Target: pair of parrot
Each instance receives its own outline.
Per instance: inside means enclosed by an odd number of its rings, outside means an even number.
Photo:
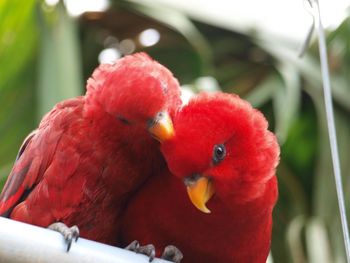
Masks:
[[[57,230],[64,230],[68,243],[79,236],[112,245],[125,246],[131,242],[135,251],[142,252],[142,247],[131,241],[137,240],[143,244],[154,244],[158,253],[171,242],[185,254],[182,262],[265,262],[270,248],[272,220],[272,210],[277,198],[277,184],[275,172],[279,157],[279,148],[275,137],[267,128],[267,122],[261,113],[237,96],[223,93],[208,94],[203,92],[182,108],[179,84],[170,71],[143,53],[125,56],[112,65],[101,65],[96,69],[87,83],[86,95],[58,103],[43,119],[38,128],[28,136],[21,147],[12,170],[0,196],[0,215],[24,222]],[[182,255],[174,249],[165,249],[162,257],[180,263]]]

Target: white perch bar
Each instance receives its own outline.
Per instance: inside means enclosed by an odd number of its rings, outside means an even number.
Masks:
[[[141,263],[146,263],[150,261],[147,256],[128,251],[115,247],[96,242],[81,238],[76,242],[72,243],[72,247],[68,253],[66,251],[66,245],[61,235],[57,232],[0,217],[0,262],[13,263],[42,263],[46,262],[75,263],[130,263],[134,262]],[[154,258],[153,263],[169,263],[169,261]]]

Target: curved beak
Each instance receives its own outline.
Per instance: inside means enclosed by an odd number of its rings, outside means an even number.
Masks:
[[[212,212],[206,207],[206,204],[214,194],[215,190],[212,182],[210,178],[201,176],[202,175],[196,175],[189,177],[185,178],[184,182],[187,188],[187,191],[190,199],[194,206],[204,213],[208,213]]]
[[[159,112],[155,117],[155,118],[149,121],[148,126],[148,130],[154,138],[161,142],[171,139],[174,135],[174,130],[172,121],[168,113],[166,112]]]

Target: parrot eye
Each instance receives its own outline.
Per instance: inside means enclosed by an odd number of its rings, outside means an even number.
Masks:
[[[124,117],[120,115],[117,115],[116,118],[121,122],[124,124],[128,125],[131,124],[129,120]]]
[[[213,163],[216,164],[217,164],[225,158],[226,154],[226,150],[224,145],[223,144],[219,144],[214,146],[213,155]]]

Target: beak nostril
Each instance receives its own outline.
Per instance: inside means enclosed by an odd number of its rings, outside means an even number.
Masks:
[[[160,119],[164,116],[164,113],[163,112],[159,112],[157,115],[157,118]]]
[[[196,182],[201,176],[201,175],[196,173],[194,174],[193,174],[189,176],[184,178],[184,180],[183,180],[185,185],[188,186],[194,185]]]
[[[148,120],[147,124],[148,128],[148,130],[154,138],[161,142],[165,141],[173,137],[174,135],[174,130],[171,118],[167,112],[160,112],[152,119]]]

